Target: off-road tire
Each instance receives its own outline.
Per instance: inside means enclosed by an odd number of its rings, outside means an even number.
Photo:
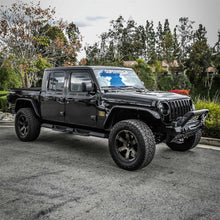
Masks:
[[[40,121],[37,117],[33,110],[30,108],[22,108],[18,110],[18,111],[15,118],[15,129],[17,136],[20,140],[25,142],[32,141],[38,138],[38,137],[40,133],[41,125]]]
[[[167,143],[168,147],[175,151],[185,151],[195,148],[198,144],[200,140],[202,135],[202,131],[200,130],[198,131],[194,134],[195,135],[189,137],[189,138],[184,139],[184,142],[183,143],[179,143],[171,142]]]
[[[143,122],[139,120],[132,119],[130,120],[124,120],[117,123],[114,126],[111,130],[109,137],[109,150],[113,160],[120,168],[127,170],[136,170],[144,167],[148,165],[152,160],[154,156],[155,152],[155,147],[156,145],[154,136],[150,128]],[[126,132],[134,139],[131,143],[138,142],[134,145],[137,150],[135,155],[136,155],[135,159],[132,160],[134,161],[125,161],[126,159],[122,157],[118,151],[119,148],[117,146],[117,142],[118,142],[120,138],[117,141],[116,137],[117,138],[119,134],[124,134],[121,132]],[[124,147],[124,143],[123,141],[123,146],[121,147]],[[132,152],[129,152],[129,156],[130,154]],[[125,137],[124,140],[125,142]]]

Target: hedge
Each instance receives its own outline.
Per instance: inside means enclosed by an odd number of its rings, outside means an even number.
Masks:
[[[10,93],[7,91],[0,91],[0,97],[5,96]]]
[[[220,105],[219,103],[215,103],[212,101],[208,101],[198,100],[195,104],[195,106],[197,110],[202,109],[209,109],[209,113],[207,118],[206,119],[206,123],[204,131],[204,136],[216,138],[220,138]]]
[[[9,109],[8,108],[7,96],[5,95],[6,96],[1,96],[0,99],[0,107],[1,111],[5,112]]]

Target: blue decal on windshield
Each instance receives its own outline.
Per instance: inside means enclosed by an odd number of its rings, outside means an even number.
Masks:
[[[121,86],[125,86],[126,85],[122,82],[122,78],[120,77],[120,73],[107,73],[103,70],[102,74],[101,72],[100,75],[102,77],[111,77],[111,78],[110,82],[111,86],[119,86],[117,87]]]

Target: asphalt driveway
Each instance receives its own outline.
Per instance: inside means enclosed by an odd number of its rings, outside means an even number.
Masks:
[[[0,220],[17,219],[109,219],[147,219],[152,220],[179,219],[194,220],[205,219],[220,220],[220,151],[211,149],[197,148],[188,152],[173,152],[164,144],[157,145],[157,149],[155,157],[151,164],[144,169],[133,172],[122,170],[115,165],[108,152],[108,140],[91,137],[75,136],[43,129],[38,140],[29,143],[21,142],[15,136],[14,127],[0,127]]]

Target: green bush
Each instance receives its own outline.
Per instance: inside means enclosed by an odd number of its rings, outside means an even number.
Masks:
[[[188,75],[182,74],[175,75],[177,74],[173,75],[173,88],[176,89],[182,90],[183,89],[187,89],[185,90],[191,89],[191,85],[192,86],[187,76]]]
[[[175,75],[177,74],[165,75],[159,74],[158,77],[157,81],[158,85],[158,88],[163,91],[168,91],[176,89],[179,90],[185,89],[186,90],[191,89],[191,84],[189,80],[185,74],[181,74]]]
[[[0,68],[0,90],[7,90],[11,88],[17,88],[22,87],[22,82],[20,76],[16,73],[15,72],[13,68],[7,67],[5,67],[4,64],[2,68]],[[2,64],[1,62],[0,64]]]
[[[7,91],[0,91],[0,97],[5,96],[10,93]]]
[[[173,89],[173,77],[170,75],[166,76],[160,76],[158,79],[158,88],[163,91],[168,91]]]
[[[154,73],[153,73],[151,68],[148,64],[144,63],[145,62],[141,59],[139,59],[137,60],[138,64],[132,67],[137,74],[138,74],[139,78],[143,81],[146,88],[150,90],[154,90],[156,87],[156,79]]]
[[[0,99],[0,107],[1,111],[5,112],[6,110],[7,112],[8,108],[7,96],[5,95],[6,96],[1,96]]]
[[[204,131],[204,136],[206,136],[216,138],[220,138],[220,104],[214,103],[213,101],[209,101],[197,100],[197,103],[196,101],[195,106],[197,110],[202,109],[209,109],[209,113],[207,118],[206,119],[206,123]]]

